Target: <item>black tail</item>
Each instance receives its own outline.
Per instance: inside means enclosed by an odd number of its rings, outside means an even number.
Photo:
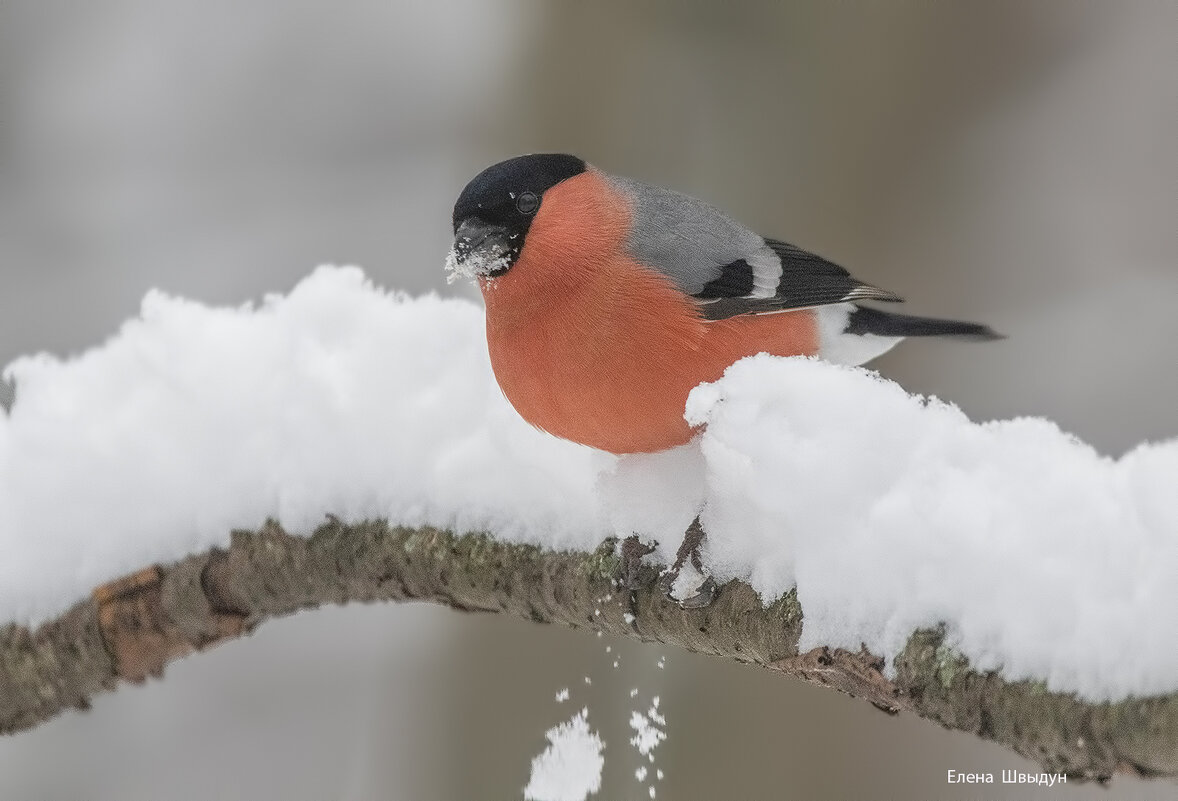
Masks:
[[[934,336],[950,336],[977,341],[985,341],[1005,338],[985,325],[968,322],[919,317],[877,310],[873,308],[858,307],[849,317],[845,332],[851,334],[870,334],[891,337]]]

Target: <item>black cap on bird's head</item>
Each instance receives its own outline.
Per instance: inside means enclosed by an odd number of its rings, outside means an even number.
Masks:
[[[530,154],[503,161],[485,169],[469,182],[460,195],[453,209],[454,242],[446,264],[453,280],[457,275],[493,277],[504,274],[518,257],[527,233],[548,189],[585,171],[587,165],[580,158],[565,154]]]

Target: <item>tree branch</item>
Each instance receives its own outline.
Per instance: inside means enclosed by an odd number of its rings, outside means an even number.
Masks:
[[[308,538],[291,536],[272,524],[257,532],[234,532],[230,547],[150,568],[97,589],[91,598],[34,631],[13,624],[0,629],[0,734],[30,728],[68,708],[86,708],[90,697],[125,680],[137,682],[162,673],[166,662],[249,632],[266,619],[329,603],[386,600],[429,600],[463,611],[501,612],[543,623],[556,623],[660,642],[759,665],[861,697],[890,712],[909,711],[953,728],[999,742],[1055,771],[1078,778],[1104,780],[1119,772],[1172,777],[1178,775],[1178,695],[1093,704],[1047,690],[1035,682],[1006,682],[994,673],[975,673],[935,630],[915,633],[898,659],[893,680],[882,675],[883,660],[870,654],[822,648],[798,654],[803,612],[793,593],[767,607],[747,584],[730,582],[706,609],[684,610],[665,599],[655,586],[656,570],[642,568],[633,608],[628,593],[614,589],[622,567],[611,540],[594,553],[558,553],[496,541],[484,535],[455,536],[440,530],[395,528],[376,521],[349,526],[332,520]]]

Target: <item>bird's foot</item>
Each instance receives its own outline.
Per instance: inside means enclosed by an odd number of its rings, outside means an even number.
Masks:
[[[628,592],[629,610],[632,620],[637,617],[637,591],[640,585],[639,576],[643,557],[655,550],[654,546],[642,543],[636,534],[631,534],[621,543],[621,574],[619,580],[620,586]]]
[[[636,534],[631,534],[621,543],[621,572],[620,581],[623,588],[633,592],[639,588],[639,576],[642,558],[655,550],[654,546],[642,543]]]
[[[695,609],[707,607],[714,599],[718,589],[714,579],[705,572],[699,550],[706,535],[697,516],[685,533],[683,542],[678,550],[674,564],[662,574],[659,580],[659,587],[667,598],[674,601],[683,609]]]

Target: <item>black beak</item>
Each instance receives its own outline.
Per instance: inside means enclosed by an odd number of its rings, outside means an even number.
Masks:
[[[470,261],[481,261],[493,269],[476,269],[479,274],[494,275],[503,274],[518,251],[514,238],[505,227],[486,222],[476,217],[468,217],[456,228],[453,246],[453,257],[460,266]]]

